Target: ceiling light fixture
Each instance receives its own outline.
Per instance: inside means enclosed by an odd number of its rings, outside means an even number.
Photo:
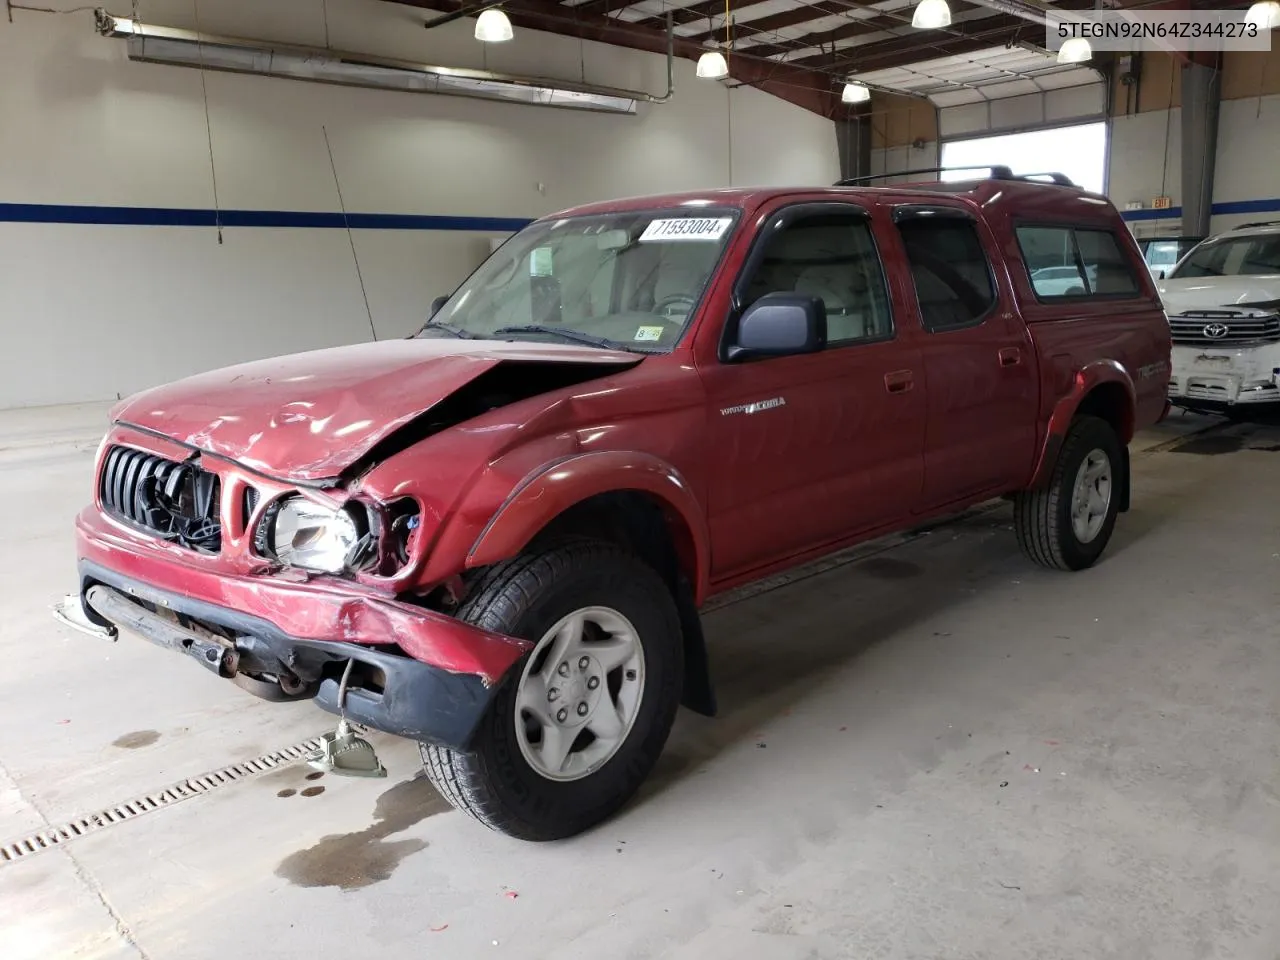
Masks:
[[[698,60],[696,68],[696,76],[705,79],[723,79],[729,75],[729,68],[726,55],[731,47],[730,0],[725,0],[725,8],[724,21],[725,31],[724,52],[713,50],[702,53]]]
[[[870,101],[871,91],[866,85],[853,81],[849,81],[844,85],[841,98],[843,103],[854,104]]]
[[[1087,39],[1083,37],[1072,37],[1064,41],[1058,52],[1057,59],[1058,64],[1074,64],[1089,61],[1092,57],[1092,49]]]
[[[728,76],[729,71],[727,61],[724,55],[718,50],[704,52],[700,57],[697,63],[696,70],[696,77],[710,79],[720,79]]]
[[[1256,25],[1258,30],[1270,30],[1280,26],[1280,4],[1274,0],[1262,0],[1251,4],[1245,16],[1245,24]]]
[[[950,26],[952,22],[951,10],[946,0],[921,0],[915,9],[912,21],[912,27],[919,29],[940,29]]]
[[[508,17],[502,10],[490,8],[482,11],[476,21],[474,36],[476,40],[487,43],[507,42],[513,39],[513,27]]]

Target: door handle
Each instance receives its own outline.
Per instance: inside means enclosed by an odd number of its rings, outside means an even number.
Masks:
[[[886,373],[884,379],[886,390],[890,393],[903,393],[912,390],[914,386],[913,370],[900,370]]]
[[[999,362],[1001,366],[1005,367],[1017,365],[1021,363],[1021,350],[1017,347],[1007,347],[999,350],[998,355]]]

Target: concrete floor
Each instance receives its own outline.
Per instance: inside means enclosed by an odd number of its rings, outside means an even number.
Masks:
[[[683,714],[657,774],[640,799],[604,828],[569,842],[539,846],[507,840],[450,811],[417,775],[412,745],[379,740],[391,776],[385,780],[308,779],[300,765],[253,777],[0,867],[0,956],[6,960],[350,957],[761,958],[1253,958],[1275,960],[1280,937],[1280,664],[1276,612],[1280,551],[1280,429],[1234,426],[1135,459],[1135,500],[1101,566],[1076,575],[1034,569],[1017,554],[1005,505],[917,538],[869,547],[787,585],[720,605],[706,616],[724,712],[715,721]],[[0,843],[322,733],[330,721],[310,705],[269,706],[138,640],[108,645],[57,627],[47,608],[72,585],[71,517],[88,495],[99,408],[0,416]],[[1207,423],[1184,418],[1139,439],[1145,449]]]

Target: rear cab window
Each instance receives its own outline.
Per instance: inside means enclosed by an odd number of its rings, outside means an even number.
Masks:
[[[1024,223],[1014,229],[1036,298],[1042,301],[1085,298],[1131,298],[1140,296],[1142,289],[1134,270],[1114,232],[1105,228],[1067,225],[1041,225]]]
[[[894,215],[910,267],[923,327],[932,334],[981,324],[996,305],[997,295],[988,258],[983,248],[976,224],[968,214],[958,208],[905,205],[896,209]]]

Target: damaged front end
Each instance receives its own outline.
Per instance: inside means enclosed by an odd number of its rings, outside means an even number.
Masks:
[[[72,627],[112,638],[122,630],[180,654],[269,701],[314,698],[322,708],[391,734],[458,747],[465,746],[502,677],[529,647],[524,641],[482,631],[421,603],[406,587],[421,559],[422,505],[413,495],[380,497],[343,485],[312,486],[263,476],[242,466],[125,425],[116,425],[100,452],[96,500],[77,520],[80,590],[56,611]]]

